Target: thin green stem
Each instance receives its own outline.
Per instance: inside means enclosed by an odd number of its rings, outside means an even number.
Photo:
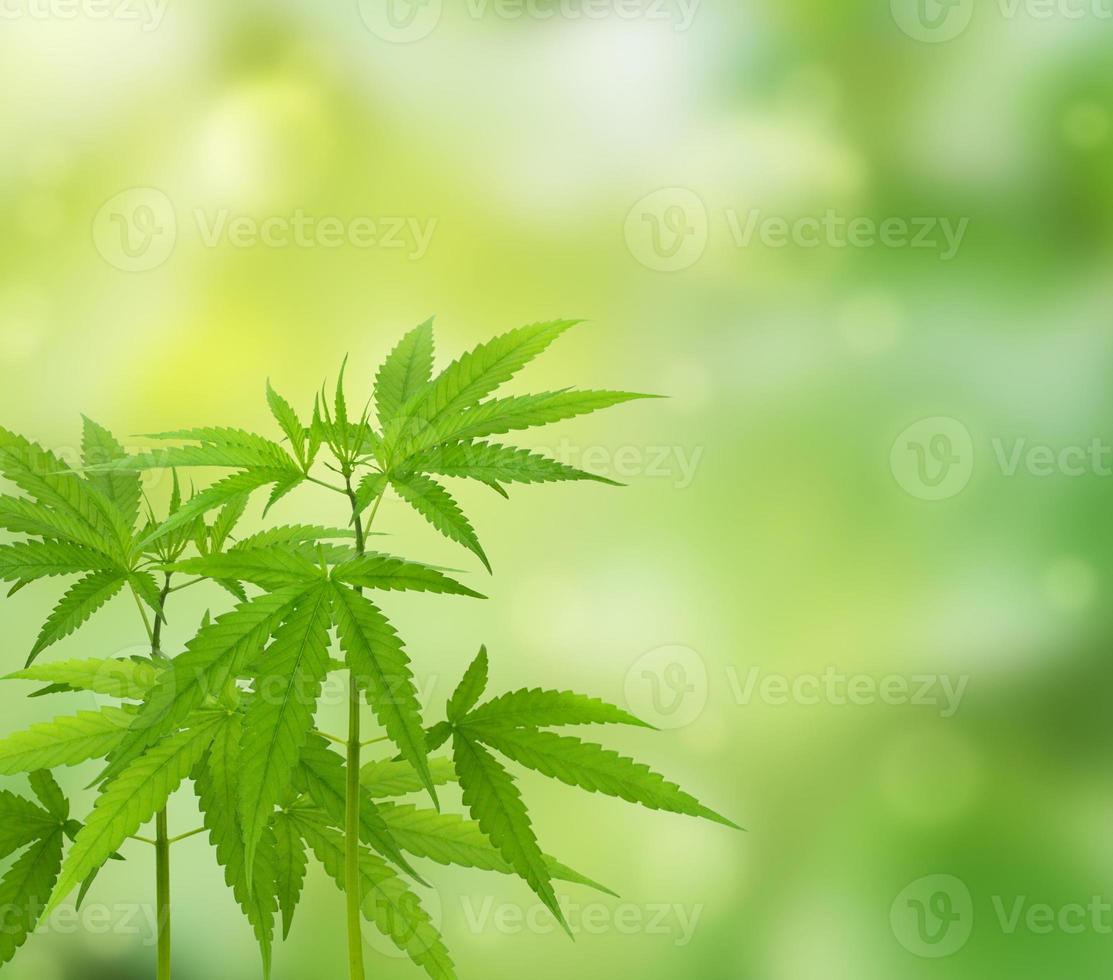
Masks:
[[[132,835],[131,839],[153,846],[157,844],[156,840],[146,837],[138,835]]]
[[[385,741],[387,741],[389,737],[387,736],[382,736],[372,739],[366,740],[361,743],[361,747],[365,747]]]
[[[156,871],[157,901],[157,980],[171,980],[171,933],[170,910],[170,840],[168,834],[168,823],[166,810],[164,809],[157,814]]]
[[[202,577],[199,577],[183,583],[168,590],[168,593],[174,593],[204,582],[206,579]]]
[[[318,731],[318,734],[327,740],[333,743],[346,746],[348,742],[348,739],[339,737],[323,731]]]
[[[308,475],[306,475],[306,480],[337,493],[348,495],[348,491],[344,488]]]
[[[135,600],[141,616],[148,637],[153,647],[155,638],[150,620],[141,598],[136,590],[134,586],[130,586],[130,590]]]
[[[345,882],[350,980],[365,980],[363,956],[361,916],[361,886],[359,861],[361,789],[360,785],[361,727],[361,694],[355,673],[352,669],[349,674],[349,725],[347,749],[345,843]],[[350,501],[358,555],[365,554],[365,532],[357,496],[351,484],[351,476],[346,475],[346,493]],[[368,526],[373,522],[382,495],[380,494],[368,520]]]
[[[174,844],[200,834],[205,833],[207,828],[203,827],[200,827],[189,832],[178,835],[169,839],[168,844]]]

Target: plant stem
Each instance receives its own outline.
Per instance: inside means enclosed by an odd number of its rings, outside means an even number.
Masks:
[[[170,846],[172,842],[169,837],[167,809],[165,807],[156,814],[156,839],[157,951],[157,980],[171,980],[170,864]],[[159,611],[151,630],[151,659],[158,662],[163,656],[161,649],[161,637],[167,598],[171,592],[171,574],[166,572],[160,596]],[[145,612],[140,603],[140,608],[146,622]]]
[[[170,980],[171,974],[170,875],[170,842],[168,832],[167,811],[164,809],[157,814],[156,863],[157,908],[157,980]]]
[[[350,980],[364,980],[361,915],[362,902],[359,859],[360,837],[360,766],[361,746],[360,691],[354,670],[349,671],[349,725],[347,751],[345,843],[345,882]],[[349,476],[346,481],[346,492],[350,500],[356,537],[357,555],[365,554],[365,535],[357,497]],[[369,522],[375,518],[373,510]]]

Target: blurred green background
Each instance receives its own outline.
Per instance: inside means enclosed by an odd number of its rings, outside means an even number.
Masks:
[[[379,361],[403,330],[435,313],[441,362],[497,332],[542,318],[588,318],[521,378],[518,391],[575,384],[670,394],[536,433],[531,442],[630,485],[521,488],[508,504],[485,491],[460,490],[495,566],[486,604],[401,596],[386,603],[413,652],[432,717],[482,641],[492,650],[495,686],[569,686],[631,706],[665,731],[611,737],[747,827],[746,835],[523,779],[544,847],[622,893],[619,901],[564,888],[579,939],[568,942],[513,879],[432,869],[435,908],[463,977],[783,980],[1107,976],[1113,956],[1113,745],[1108,644],[1111,311],[1113,207],[1113,8],[1106,1],[702,0],[338,2],[6,0],[0,20],[0,421],[58,451],[78,445],[82,411],[123,435],[191,425],[231,424],[273,433],[262,396],[266,377],[303,410],[347,352],[351,400],[362,402]],[[151,854],[137,843],[89,894],[91,914],[52,920],[5,970],[13,979],[138,978],[153,975]],[[175,967],[179,979],[256,977],[257,950],[202,837],[175,849]],[[276,979],[343,976],[342,898],[316,868],[290,939],[276,952]],[[50,656],[112,655],[144,640],[134,609],[122,598]],[[40,586],[2,604],[7,663],[18,668],[55,593]],[[460,567],[463,556],[390,500],[378,519],[406,555]],[[4,733],[73,708],[12,686],[4,701]],[[309,490],[283,501],[274,520],[342,518]],[[185,595],[169,630],[178,649],[216,595]],[[369,977],[420,975],[368,936]],[[92,767],[62,773],[83,813]],[[172,832],[198,823],[188,793],[171,806]]]

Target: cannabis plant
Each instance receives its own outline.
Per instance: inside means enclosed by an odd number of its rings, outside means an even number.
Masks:
[[[170,977],[170,845],[206,831],[220,867],[260,946],[263,976],[270,973],[277,917],[288,936],[312,854],[345,895],[350,978],[363,978],[362,920],[366,919],[435,980],[455,977],[452,961],[419,896],[426,884],[412,858],[515,875],[523,879],[567,931],[554,881],[603,888],[544,852],[507,761],[576,787],[656,809],[732,824],[650,769],[602,746],[552,729],[603,724],[651,727],[615,705],[574,693],[530,688],[489,696],[488,653],[481,648],[436,720],[423,718],[409,655],[376,594],[410,590],[436,597],[483,598],[480,592],[438,567],[368,549],[373,523],[388,492],[492,570],[476,531],[442,480],[473,480],[506,497],[510,485],[564,481],[614,482],[490,437],[559,421],[647,396],[571,389],[495,398],[494,392],[574,324],[560,321],[522,327],[483,344],[435,374],[432,322],[411,330],[384,360],[363,410],[350,411],[342,366],[331,398],[323,388],[305,418],[268,384],[267,401],[282,436],[278,441],[236,428],[185,429],[147,437],[159,448],[128,454],[107,431],[86,420],[82,463],[77,469],[22,438],[0,429],[0,472],[24,494],[0,498],[0,525],[26,539],[0,549],[0,574],[17,588],[54,575],[80,575],[49,616],[17,678],[46,684],[37,695],[90,691],[113,702],[0,740],[0,773],[28,773],[39,805],[7,791],[0,796],[2,854],[28,847],[0,884],[5,917],[0,962],[6,962],[36,923],[77,888],[79,902],[101,868],[133,839],[155,846],[159,979]],[[133,594],[151,648],[147,657],[33,663],[122,591]],[[303,484],[340,497],[337,528],[291,523],[240,536],[236,529],[254,492],[269,490],[265,511]],[[199,586],[231,596],[232,608],[201,623],[177,656],[162,650],[168,604],[177,590]],[[75,820],[49,769],[103,758],[97,801],[83,823]],[[334,736],[315,727],[324,683],[337,670],[347,675],[347,732]],[[205,826],[170,837],[167,800],[188,781],[197,795]],[[171,473],[171,504],[160,521],[148,503],[143,521],[140,473]],[[204,489],[183,494],[179,469],[219,473]],[[456,784],[466,815],[442,812],[437,789]],[[365,738],[366,710],[378,726],[373,738]],[[420,792],[431,806],[396,801]],[[154,819],[155,837],[137,836]],[[363,758],[369,745],[380,746],[377,758]]]

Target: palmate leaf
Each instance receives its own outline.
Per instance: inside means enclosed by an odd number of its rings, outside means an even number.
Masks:
[[[476,598],[486,597],[449,577],[438,569],[420,563],[408,561],[383,554],[367,553],[335,567],[332,573],[333,581],[370,589],[423,592],[460,595]]]
[[[219,699],[227,687],[261,649],[307,589],[297,586],[253,598],[204,626],[187,645],[185,652],[173,659],[168,667],[162,671],[100,780],[111,777],[165,735],[175,730],[208,698]]]
[[[513,870],[524,879],[566,931],[570,930],[552,885],[552,874],[537,841],[528,813],[513,779],[501,764],[475,739],[460,730],[453,735],[454,761],[458,779],[463,792],[463,802],[482,831]]]
[[[409,763],[403,760],[388,759],[366,763],[361,769],[360,781],[368,795],[375,799],[381,799],[402,796],[423,791],[425,787],[420,775]],[[451,760],[447,758],[429,759],[430,776],[435,786],[447,785],[455,780],[455,771]]]
[[[152,662],[127,659],[88,659],[41,663],[8,675],[4,679],[25,680],[65,686],[65,690],[84,690],[111,697],[126,699],[141,699],[153,686],[157,678],[157,670]]]
[[[375,396],[378,419],[384,428],[400,414],[401,410],[429,381],[432,373],[434,353],[433,322],[431,318],[406,334],[387,357],[376,376],[375,387]]]
[[[240,430],[228,428],[199,428],[151,434],[144,437],[154,440],[172,440],[194,442],[198,445],[157,448],[112,460],[89,469],[90,473],[124,472],[158,468],[189,467],[215,467],[294,469],[300,472],[291,456],[279,445],[259,436]]]
[[[300,598],[263,656],[259,658],[254,693],[245,715],[239,773],[240,817],[244,836],[248,871],[253,867],[255,850],[268,825],[275,806],[286,791],[312,727],[318,698],[329,668],[328,648],[331,614],[329,589],[323,583]]]
[[[294,915],[302,893],[307,869],[308,858],[305,845],[291,819],[285,811],[279,811],[273,817],[272,826],[276,847],[276,889],[278,904],[282,914],[283,926],[283,939],[288,938]]]
[[[0,790],[0,858],[6,857],[16,850],[25,846],[32,841],[50,834],[60,826],[60,820],[24,798],[6,790]]]
[[[436,811],[419,809],[411,805],[382,804],[380,811],[402,849],[416,856],[429,859],[443,865],[453,865],[515,875],[514,870],[490,842],[477,823],[456,814],[444,814]],[[548,855],[542,856],[552,878],[587,886],[614,896],[612,891],[571,869]]]
[[[418,898],[392,869],[368,850],[361,848],[359,858],[360,871],[361,909],[365,918],[387,937],[433,980],[455,980],[456,973],[444,943]],[[320,863],[341,889],[345,889],[345,843],[342,835],[328,827],[324,816],[311,810],[297,808],[289,811],[289,817]]]
[[[444,536],[462,545],[475,554],[490,573],[491,566],[472,526],[454,499],[444,487],[428,477],[417,474],[411,474],[404,477],[392,476],[390,482],[394,490],[430,524]]]
[[[39,839],[19,857],[0,881],[0,965],[9,962],[34,928],[57,880],[62,859],[64,833],[60,824],[55,822],[54,828]]]
[[[354,590],[338,583],[333,584],[334,617],[341,645],[352,673],[352,680],[363,691],[377,718],[406,761],[416,770],[434,802],[438,799],[430,773],[420,707],[409,661],[399,636],[375,604]]]
[[[73,585],[54,608],[40,632],[27,660],[28,666],[47,648],[75,631],[112,598],[119,593],[127,581],[127,573],[117,570],[91,572]]]
[[[136,473],[120,472],[104,474],[100,473],[90,474],[89,481],[117,508],[127,528],[134,528],[139,513],[142,490],[140,476]],[[83,416],[82,462],[85,469],[126,458],[126,450],[110,432],[87,417]]]
[[[232,713],[218,728],[203,762],[196,771],[194,782],[199,805],[218,861],[225,873],[225,880],[248,920],[259,944],[265,976],[269,975],[272,953],[279,862],[278,841],[269,831],[261,835],[256,847],[255,859],[249,875],[246,859],[246,846],[239,814],[238,782],[242,759],[242,716]]]
[[[346,768],[344,760],[330,749],[322,736],[312,735],[303,750],[296,780],[297,788],[306,793],[337,827],[344,827],[346,819]],[[417,874],[404,856],[382,819],[378,807],[368,794],[361,792],[360,811],[360,840],[416,878]]]
[[[468,478],[487,483],[537,483],[579,481],[593,481],[615,486],[621,485],[614,481],[576,468],[527,450],[482,442],[478,443],[454,444],[423,452],[407,460],[405,466],[418,473],[434,474],[458,478]]]
[[[469,732],[502,754],[522,765],[575,787],[612,796],[653,809],[700,817],[737,829],[737,825],[711,810],[651,769],[615,752],[573,737],[527,728],[516,729],[473,727],[466,723]]]
[[[25,583],[48,577],[96,571],[106,571],[115,567],[114,563],[105,555],[86,547],[68,541],[43,541],[23,542],[0,546],[0,580]]]
[[[190,727],[167,738],[129,765],[101,793],[85,825],[77,835],[46,910],[50,912],[93,871],[112,855],[121,844],[159,811],[204,755],[226,715],[220,711],[195,715]]]
[[[77,765],[88,760],[105,757],[119,746],[136,717],[136,710],[133,706],[123,707],[106,706],[98,711],[86,711],[33,725],[28,729],[0,740],[0,774],[8,775],[35,770]]]
[[[623,710],[601,700],[574,693],[537,689],[523,689],[501,695],[470,711],[466,719],[467,724],[489,728],[514,727],[532,727],[541,728],[571,725],[618,724],[647,728],[654,727]],[[459,720],[461,716],[452,717],[450,709],[450,720]]]
[[[451,364],[427,386],[423,387],[405,408],[404,413],[429,422],[474,405],[512,377],[526,364],[542,352],[558,337],[579,321],[562,320],[525,326],[508,332],[480,345]]]

